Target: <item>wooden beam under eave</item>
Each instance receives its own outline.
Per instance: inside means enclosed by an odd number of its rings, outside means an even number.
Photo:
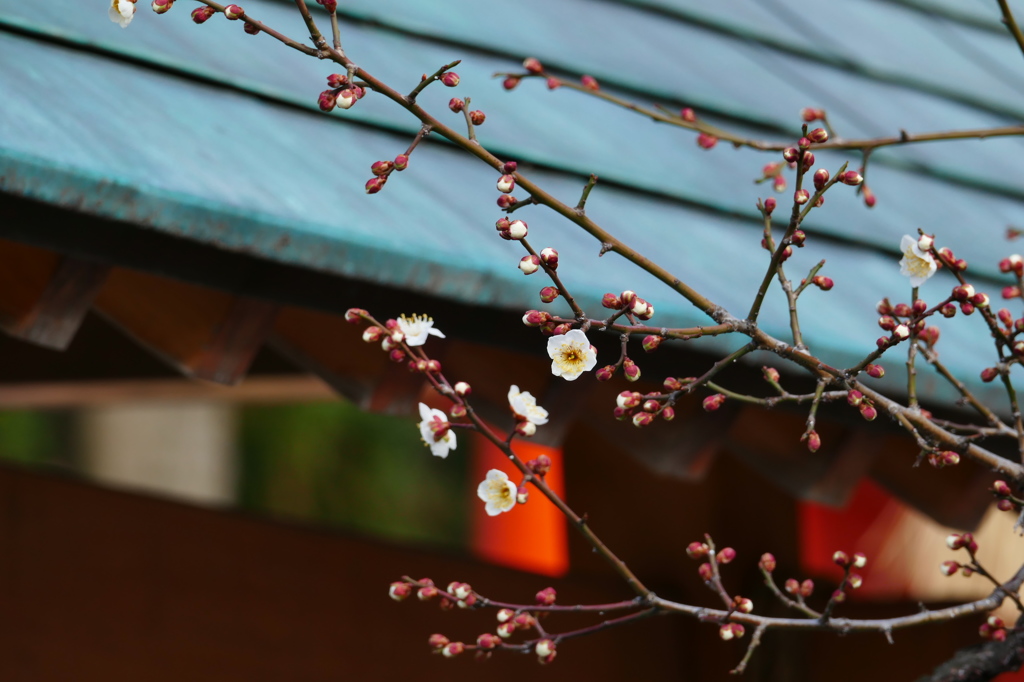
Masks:
[[[95,306],[105,317],[147,348],[188,376],[228,385],[240,383],[271,329],[278,309],[276,304],[145,273],[115,267],[96,299]]]
[[[109,272],[109,266],[82,260],[50,251],[6,240],[0,240],[0,328],[11,336],[49,348],[63,350],[70,344]]]
[[[277,318],[270,344],[277,351],[303,369],[317,375],[335,390],[365,410],[395,414],[408,414],[414,407],[421,387],[425,380],[422,375],[409,371],[405,363],[393,363],[382,349],[379,342],[366,343],[361,339],[365,325],[359,326],[347,323],[343,316],[293,307],[284,307]]]

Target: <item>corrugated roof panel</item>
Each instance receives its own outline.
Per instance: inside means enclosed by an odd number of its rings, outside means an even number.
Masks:
[[[693,150],[692,134],[640,121],[629,112],[604,105],[572,92],[549,93],[538,83],[528,83],[513,94],[505,93],[488,77],[492,71],[508,66],[503,60],[476,55],[459,68],[466,85],[459,92],[471,92],[491,116],[479,133],[487,145],[528,160],[580,173],[597,172],[603,179],[666,194],[725,211],[752,213],[753,200],[734,191],[738,169],[746,169],[752,179],[768,157],[757,153],[719,148],[705,155]],[[184,12],[158,17],[143,12],[145,23],[124,32],[93,12],[94,22],[82,21],[96,35],[124,38],[161,64],[173,59],[159,40],[177,31],[197,39],[196,47],[173,58],[221,78],[234,78],[259,92],[275,92],[283,99],[313,108],[308,93],[319,91],[326,65],[299,55],[278,55],[266,49],[265,38],[244,36],[229,22],[211,22],[201,27],[193,26]],[[988,239],[998,236],[1007,222],[1021,222],[1018,203],[969,191],[954,190],[913,173],[886,172],[882,165],[874,165],[870,178],[884,197],[875,212],[864,211],[850,192],[834,194],[830,201],[842,210],[821,212],[811,224],[830,234],[891,250],[894,236],[921,224],[940,231],[949,218],[961,213]],[[347,31],[346,42],[370,64],[379,64],[393,83],[424,63],[442,63],[459,51],[363,27]],[[892,86],[875,86],[863,107],[867,111],[896,111],[893,121],[921,115],[935,127],[955,127],[971,114],[952,105],[933,107],[934,99],[910,94]],[[417,125],[388,102],[372,95],[355,108],[333,118],[363,120],[414,131]],[[997,145],[971,143],[970,152],[954,158],[966,165],[975,164],[996,170],[1004,181],[1016,176],[1017,157],[999,152],[1006,140]],[[832,93],[825,105],[849,99],[845,80],[835,79],[826,82]],[[450,91],[433,87],[423,99],[441,113]],[[223,41],[230,41],[238,59],[215,59]],[[273,2],[264,9],[295,20],[290,9]],[[101,79],[90,102],[113,96]],[[48,92],[46,73],[36,68],[38,92]],[[153,91],[151,106],[157,106],[168,94]],[[319,153],[349,154],[347,150],[324,146]],[[293,150],[286,163],[300,162],[302,154]],[[826,157],[836,166],[851,155]],[[678,145],[679,152],[665,153],[666,145]],[[223,141],[217,154],[232,153]],[[367,167],[374,158],[366,153],[361,160]],[[149,28],[160,29],[156,37],[148,35]],[[864,230],[865,222],[882,228]],[[67,21],[62,15],[42,18]],[[253,80],[256,76],[267,78],[266,84]],[[751,62],[766,62],[752,54]],[[747,72],[734,75],[738,82]]]

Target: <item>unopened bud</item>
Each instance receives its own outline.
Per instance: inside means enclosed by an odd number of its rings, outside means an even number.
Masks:
[[[553,270],[557,269],[558,263],[558,252],[554,248],[546,247],[540,253],[541,261],[549,268]]]
[[[478,126],[483,124],[486,118],[485,112],[479,110],[475,110],[470,112],[470,121],[474,126]]]
[[[237,20],[244,15],[244,10],[240,6],[232,4],[233,5],[227,5],[224,9],[224,13],[226,17],[230,20]]]
[[[548,587],[539,591],[535,596],[537,604],[549,606],[555,604],[556,600],[556,590],[552,587]]]
[[[505,193],[509,193],[513,191],[515,187],[515,177],[509,174],[500,176],[496,186],[499,192]]]
[[[654,335],[648,335],[643,340],[643,349],[648,353],[652,352],[658,348],[662,342],[662,337]]]
[[[958,562],[950,560],[943,562],[940,566],[940,571],[943,575],[948,577],[953,575],[959,570],[961,566]]]
[[[215,11],[212,7],[204,5],[194,9],[191,13],[192,21],[197,24],[202,24],[212,17]]]
[[[599,381],[608,381],[612,379],[614,375],[615,367],[611,365],[602,367],[595,372],[595,378]]]
[[[697,542],[696,541],[689,544],[686,549],[687,556],[692,559],[700,559],[704,557],[708,554],[709,548],[705,543]]]
[[[807,134],[807,138],[814,143],[823,143],[828,141],[829,137],[828,132],[823,128],[817,128],[812,130]]]
[[[820,168],[813,174],[813,183],[816,189],[820,191],[828,182],[831,176],[828,170],[824,168]]]
[[[454,72],[449,71],[441,75],[440,80],[445,86],[450,87],[456,87],[460,82],[460,78],[458,74]]]
[[[448,105],[450,110],[456,113],[462,112],[465,107],[465,104],[463,100],[459,98],[451,98]]]
[[[596,91],[600,89],[598,82],[593,76],[587,75],[581,76],[581,85],[585,88]]]
[[[849,565],[849,559],[848,555],[844,552],[840,551],[836,551],[832,557],[832,561],[840,567],[845,568]]]
[[[768,197],[764,202],[764,209],[766,214],[770,216],[776,207],[778,202],[772,197]]]
[[[537,58],[529,57],[523,61],[523,66],[526,71],[533,74],[539,74],[543,72],[543,65]]]
[[[719,409],[726,399],[726,396],[722,394],[714,394],[714,395],[706,397],[703,401],[702,405],[704,410],[710,412]]]
[[[508,232],[512,240],[520,240],[526,237],[528,233],[528,226],[523,220],[514,220],[509,223]],[[537,263],[540,264],[540,257],[531,255],[530,257],[536,259]]]
[[[405,582],[394,582],[390,584],[389,591],[389,596],[396,601],[402,601],[412,594],[412,586]]]
[[[337,106],[342,109],[350,109],[359,98],[357,91],[351,88],[346,88],[337,93],[336,102]]]
[[[523,273],[527,275],[533,274],[540,268],[540,260],[538,256],[532,255],[527,255],[522,258],[518,266]]]
[[[174,0],[153,0],[151,7],[155,13],[161,14],[165,13],[170,10],[173,4]]]
[[[809,199],[810,195],[807,189],[799,189],[794,194],[794,202],[799,205],[805,204]]]
[[[712,149],[718,143],[718,138],[712,135],[702,132],[697,136],[696,141],[701,148],[708,150]]]
[[[881,378],[885,376],[885,371],[883,367],[879,365],[873,364],[869,364],[865,366],[864,371],[870,376],[874,378]]]
[[[867,562],[867,558],[865,554],[861,552],[858,552],[853,555],[852,562],[852,566],[856,568],[862,568],[866,566]]]
[[[550,303],[556,299],[559,295],[559,292],[557,288],[553,286],[547,286],[540,289],[539,295],[542,302],[546,303]]]
[[[517,494],[516,498],[517,504],[526,504],[528,500],[529,496],[529,489],[525,486],[520,486],[517,490]]]
[[[846,185],[853,186],[860,185],[863,181],[863,176],[855,171],[849,170],[842,173],[839,177],[839,181]]]
[[[449,658],[457,656],[461,654],[465,651],[465,645],[461,642],[453,642],[442,648],[442,653],[445,657]]]
[[[821,439],[819,434],[814,430],[812,430],[806,434],[806,438],[808,450],[813,453],[819,451],[821,444]]]
[[[716,556],[717,562],[720,564],[727,564],[733,561],[737,554],[733,548],[729,547],[725,547],[718,552]]]
[[[758,566],[763,570],[771,574],[775,570],[777,563],[775,557],[770,553],[766,553],[761,556]]]

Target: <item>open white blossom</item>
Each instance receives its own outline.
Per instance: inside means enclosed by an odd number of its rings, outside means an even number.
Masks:
[[[585,371],[590,371],[596,364],[596,353],[583,332],[577,329],[572,329],[565,334],[552,336],[548,341],[547,347],[548,353],[552,360],[552,374],[570,381],[575,380]]]
[[[408,316],[402,315],[397,319],[398,327],[405,336],[405,342],[410,346],[419,346],[425,343],[429,335],[445,338],[444,334],[438,330],[433,328],[434,322],[431,317],[424,315],[416,315]]]
[[[419,410],[422,421],[418,425],[423,442],[430,447],[432,454],[439,457],[446,458],[450,451],[456,449],[456,437],[448,422],[445,413],[440,410],[430,408],[423,403],[419,403]]]
[[[931,254],[921,250],[917,239],[909,235],[904,235],[901,241],[901,250],[904,255],[900,262],[900,274],[909,277],[912,287],[918,287],[935,273],[937,269],[937,263]]]
[[[509,404],[517,419],[527,421],[535,425],[542,425],[547,423],[548,419],[548,412],[537,405],[536,400],[529,392],[520,392],[518,386],[512,385],[509,390],[508,395]]]
[[[135,4],[129,0],[112,0],[111,6],[108,11],[108,15],[111,21],[118,24],[122,28],[126,28],[131,21],[136,10]]]
[[[488,515],[493,516],[509,511],[516,505],[517,491],[516,485],[508,479],[507,474],[500,470],[493,469],[488,472],[486,479],[479,484],[477,492],[479,498],[485,502],[485,510]]]

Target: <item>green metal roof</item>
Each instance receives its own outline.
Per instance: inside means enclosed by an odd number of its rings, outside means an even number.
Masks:
[[[992,16],[972,3],[949,7],[977,14],[978,22],[957,22],[940,12],[924,19],[912,2],[861,0],[815,7],[813,21],[797,1],[521,0],[515,12],[466,0],[437,3],[346,1],[345,49],[388,83],[413,85],[418,74],[461,57],[459,91],[489,114],[479,138],[565,200],[575,202],[587,174],[601,176],[587,213],[737,313],[744,313],[766,265],[753,204],[768,188],[750,184],[770,155],[728,148],[697,150],[691,133],[660,126],[571,91],[548,92],[541,82],[526,82],[509,94],[490,76],[533,54],[561,73],[594,73],[608,88],[640,101],[692,104],[708,117],[774,140],[795,132],[800,106],[824,106],[847,137],[1009,124],[1024,118],[1024,73],[1015,43],[985,22]],[[103,4],[68,0],[40,3],[0,2],[0,191],[283,263],[476,304],[518,309],[535,306],[540,281],[518,272],[519,246],[494,239],[494,173],[443,144],[424,144],[379,196],[361,192],[371,162],[399,154],[418,127],[417,122],[373,93],[348,112],[320,113],[315,102],[330,66],[283,48],[264,35],[252,37],[218,16],[197,28],[183,6],[159,17],[142,7],[126,31],[108,21]],[[881,297],[907,298],[910,290],[895,265],[900,236],[924,226],[972,262],[972,270],[994,277],[1007,223],[1024,223],[1024,190],[1020,190],[1021,139],[917,145],[873,156],[869,178],[880,204],[869,212],[851,190],[837,188],[809,224],[810,240],[788,268],[793,275],[824,257],[837,288],[827,294],[811,291],[803,326],[812,345],[834,365],[851,364],[875,347],[874,304]],[[658,305],[657,322],[667,325],[703,324],[708,320],[617,256],[598,257],[598,244],[544,209],[525,209],[534,244],[559,248],[566,280],[593,307],[607,289],[635,288]],[[979,321],[958,319],[941,325],[951,366],[974,378],[988,357]],[[291,2],[246,0],[246,11],[298,38],[305,30]],[[770,333],[786,337],[783,297],[774,295],[761,322]],[[429,88],[419,101],[443,114],[450,90]],[[833,168],[857,155],[821,153],[819,162]],[[940,277],[921,290],[926,299],[946,290]],[[943,384],[925,378],[923,390],[950,397]],[[697,348],[721,348],[729,339],[702,339]],[[806,30],[793,16],[828,30]]]

